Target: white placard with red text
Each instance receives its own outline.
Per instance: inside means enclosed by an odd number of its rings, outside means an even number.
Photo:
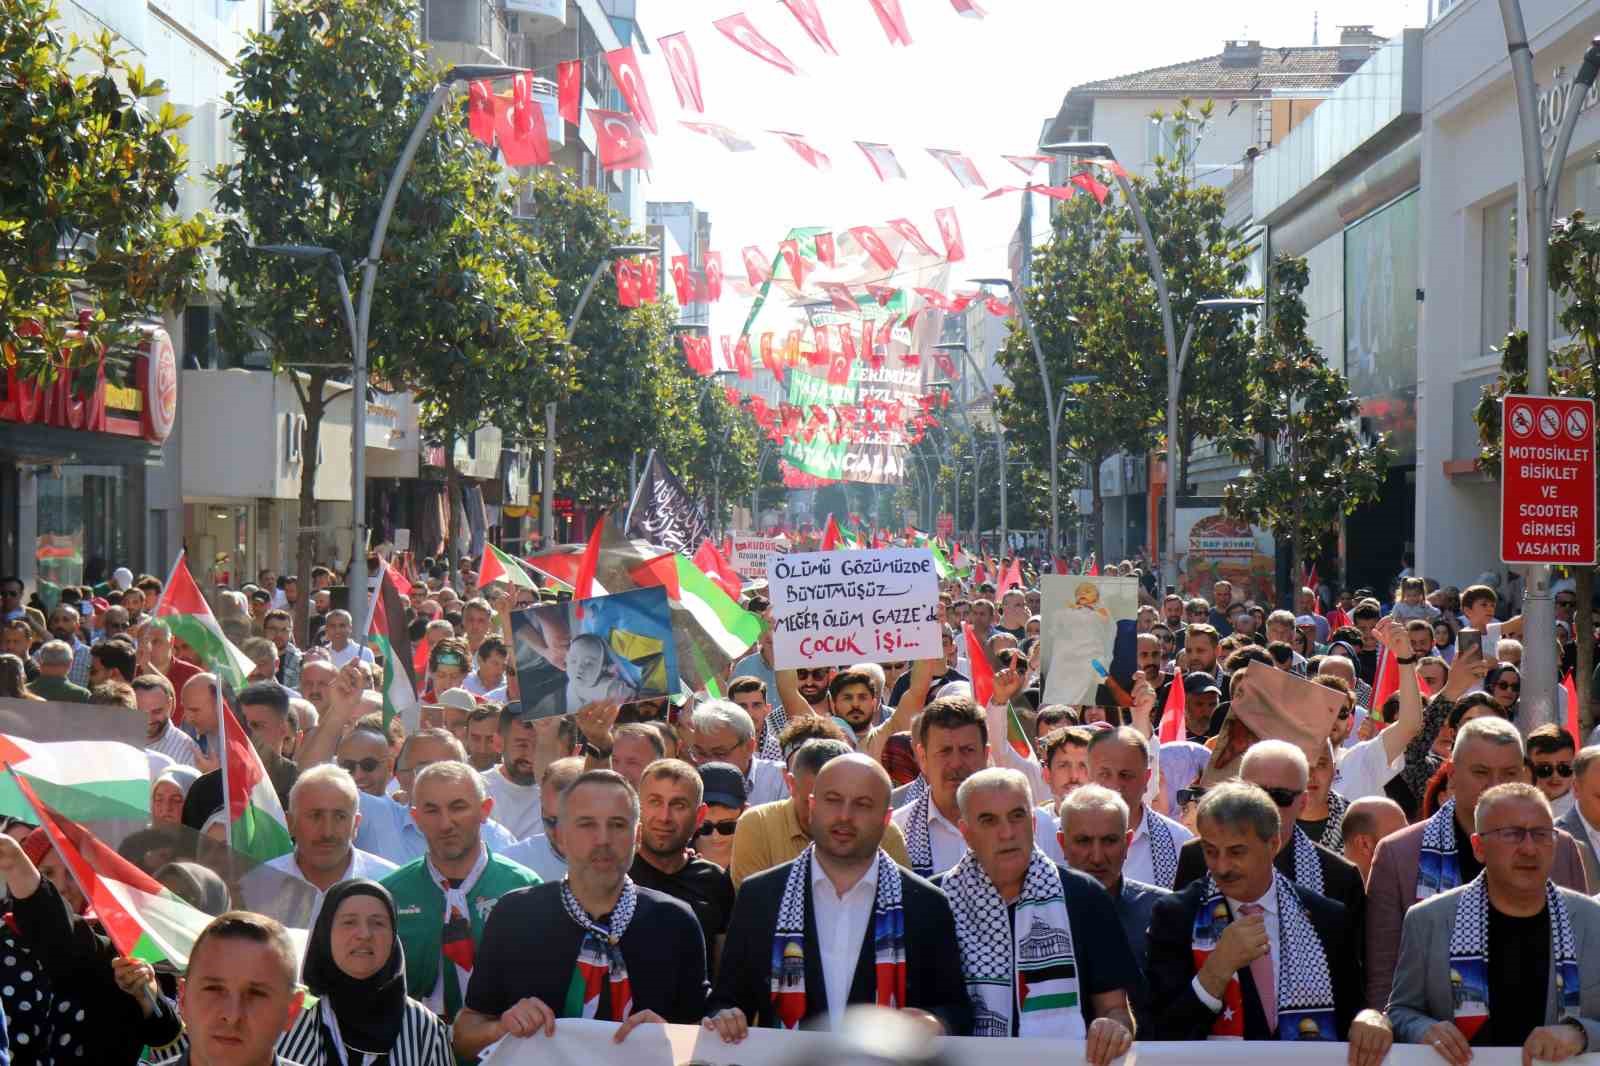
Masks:
[[[734,533],[732,537],[732,552],[730,563],[741,578],[747,581],[766,579],[770,558],[787,552],[789,544],[787,537],[775,536],[762,536]]]
[[[937,619],[938,579],[931,553],[925,549],[886,549],[882,550],[790,553],[769,559],[768,578],[774,628],[773,656],[776,669],[937,658],[942,655],[941,627]]]

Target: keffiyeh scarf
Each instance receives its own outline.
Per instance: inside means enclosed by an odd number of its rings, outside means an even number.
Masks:
[[[1453,798],[1444,804],[1425,823],[1419,854],[1415,899],[1419,901],[1460,886],[1460,868],[1456,851],[1455,818],[1456,803]]]
[[[1331,790],[1328,795],[1328,813],[1322,832],[1316,842],[1337,853],[1343,854],[1342,822],[1350,806],[1350,801],[1338,793]]]
[[[609,992],[610,1020],[621,1023],[633,1013],[631,986],[625,962],[619,946],[636,909],[637,893],[633,881],[625,875],[620,895],[607,923],[602,923],[592,918],[575,897],[567,880],[562,881],[562,901],[567,915],[584,930],[561,1016],[576,1018],[597,1018],[601,993]]]
[[[1278,909],[1280,955],[1276,993],[1278,1040],[1337,1041],[1333,987],[1325,950],[1290,881],[1275,870],[1274,875]],[[1232,919],[1227,900],[1207,873],[1204,901],[1196,914],[1192,937],[1192,948],[1196,971],[1203,965]],[[1208,1039],[1243,1039],[1244,1019],[1242,986],[1237,973],[1230,980],[1222,997],[1222,1005]]]
[[[1487,974],[1489,903],[1485,877],[1481,874],[1461,893],[1449,945],[1449,962],[1454,1008],[1454,1023],[1470,1042],[1488,1021],[1490,1010]],[[1558,1008],[1557,1021],[1579,1018],[1581,986],[1573,933],[1567,909],[1553,882],[1547,880],[1546,891]]]
[[[1292,839],[1294,870],[1293,883],[1320,894],[1324,894],[1324,881],[1322,867],[1315,844],[1307,834],[1297,826]]]
[[[1034,848],[1013,914],[970,849],[943,882],[954,916],[964,980],[975,1011],[973,1036],[1011,1037],[1014,1004],[1021,1003],[1018,1036],[1086,1039],[1071,931],[1059,870],[1039,849]]]
[[[1178,850],[1170,829],[1156,813],[1146,806],[1144,810],[1144,828],[1149,842],[1154,883],[1158,887],[1170,890],[1174,888],[1178,865]]]
[[[446,1018],[452,1018],[461,1005],[475,961],[475,943],[473,939],[469,894],[487,867],[489,855],[488,849],[480,845],[480,854],[469,874],[455,885],[435,868],[430,858],[425,857],[427,873],[444,895],[444,921],[441,937],[442,966],[441,970],[442,1000]]]
[[[931,790],[924,784],[920,794],[911,804],[905,828],[905,839],[908,857],[912,871],[922,877],[932,877],[934,873],[930,825]],[[919,777],[918,781],[925,780]]]
[[[809,844],[792,865],[781,898],[772,949],[770,989],[774,1013],[781,1028],[796,1029],[808,1013],[805,980],[805,921],[806,899],[816,847]],[[895,863],[880,849],[877,854],[876,891],[871,919],[876,981],[876,1005],[897,1010],[906,1006],[906,970],[905,931],[901,875]]]

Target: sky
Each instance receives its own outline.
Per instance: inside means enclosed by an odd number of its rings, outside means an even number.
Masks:
[[[741,272],[739,249],[755,243],[770,255],[793,226],[848,227],[907,216],[937,245],[934,209],[956,207],[970,261],[952,270],[952,290],[971,277],[1001,273],[1021,205],[1016,194],[985,201],[980,190],[964,190],[924,149],[932,147],[966,151],[990,187],[1023,183],[1023,174],[999,156],[1033,154],[1041,129],[1072,85],[1215,54],[1228,38],[1258,38],[1265,46],[1310,45],[1316,16],[1322,45],[1337,43],[1340,25],[1367,24],[1386,37],[1425,21],[1427,0],[1228,0],[1216,4],[1181,0],[977,0],[988,14],[982,19],[961,17],[948,0],[900,0],[913,41],[909,47],[891,47],[867,0],[816,0],[839,56],[824,55],[777,0],[708,3],[703,0],[645,0],[638,5],[639,24],[652,54],[640,57],[661,132],[648,140],[653,164],[644,193],[650,201],[688,200],[710,215],[712,250],[721,250],[729,275]],[[656,39],[685,30],[698,62],[706,111],[702,115],[680,108]],[[710,22],[740,10],[804,72],[797,78],[769,66],[727,40]],[[893,145],[907,179],[880,184],[854,140]],[[729,153],[715,140],[679,127],[679,119],[718,122],[757,144],[754,152]],[[832,159],[831,171],[819,174],[767,130],[799,132]],[[744,308],[727,297],[713,308],[712,334],[738,331]]]

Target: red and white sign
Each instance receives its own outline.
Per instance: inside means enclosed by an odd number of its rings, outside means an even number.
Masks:
[[[1517,395],[1503,397],[1503,461],[1501,503],[1501,559],[1508,564],[1594,565],[1595,559],[1596,514],[1595,407],[1593,400]]]

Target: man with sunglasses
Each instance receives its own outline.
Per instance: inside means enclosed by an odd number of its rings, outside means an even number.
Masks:
[[[708,812],[702,779],[695,767],[679,759],[660,759],[645,768],[638,790],[640,813],[638,846],[629,874],[637,885],[659,891],[687,903],[699,922],[708,953],[708,964],[718,958],[735,897],[733,884],[724,868],[698,855],[696,849]]]
[[[1575,804],[1573,764],[1576,752],[1576,745],[1571,735],[1563,727],[1548,722],[1529,733],[1526,740],[1529,767],[1533,777],[1533,783],[1543,793],[1550,804],[1554,817],[1560,819],[1572,810]]]
[[[27,617],[22,603],[24,587],[20,579],[13,576],[0,577],[0,621],[8,621]]]
[[[708,763],[698,767],[706,813],[705,817],[696,829],[692,845],[700,856],[726,870],[732,870],[737,830],[743,814],[749,809],[748,798],[744,777],[737,768],[725,763]]]

